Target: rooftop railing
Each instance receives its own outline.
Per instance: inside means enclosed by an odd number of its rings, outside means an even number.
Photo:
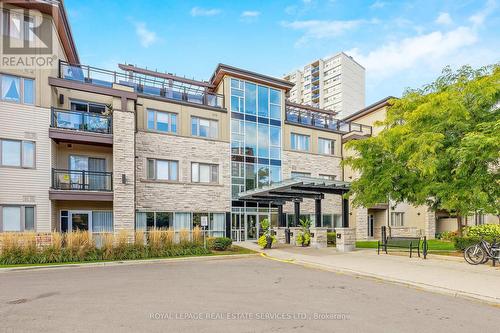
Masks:
[[[287,106],[286,109],[286,121],[292,123],[320,128],[338,132],[347,133],[355,132],[369,136],[372,134],[372,127],[358,123],[346,122],[333,118],[333,115],[328,114],[295,107]]]
[[[169,80],[151,76],[138,75],[130,72],[119,72],[106,70],[84,65],[73,65],[64,61],[60,61],[59,70],[59,78],[112,88],[114,83],[133,88],[135,92],[167,99],[209,106],[219,108],[223,108],[223,97],[222,95],[207,91],[205,87],[192,85],[184,85],[173,80]]]
[[[68,129],[72,130],[108,134],[112,134],[112,117],[95,113],[78,111],[60,110],[62,109],[52,108],[51,113],[51,127],[56,128]]]

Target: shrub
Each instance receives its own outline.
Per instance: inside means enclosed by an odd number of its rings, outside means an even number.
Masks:
[[[454,241],[454,245],[455,249],[460,251],[464,251],[468,246],[473,245],[479,242],[481,238],[477,237],[455,237],[453,241]]]
[[[483,224],[485,225],[470,226],[465,228],[464,233],[465,236],[470,237],[480,237],[482,236],[491,238],[495,238],[495,237],[500,239],[500,224]]]
[[[223,237],[215,237],[217,238],[213,238],[207,243],[209,244],[209,248],[218,251],[224,251],[228,249],[232,244],[232,240],[231,238]]]
[[[263,235],[261,236],[260,236],[257,243],[258,243],[259,247],[261,247],[263,250],[267,245],[267,237],[269,236]],[[273,235],[271,235],[272,241],[271,244],[274,244],[277,240],[275,236]]]
[[[309,246],[311,237],[309,232],[303,233],[305,232],[299,232],[296,237],[296,242],[298,245],[305,246]]]
[[[327,232],[327,244],[334,245],[336,245],[336,232]]]
[[[457,238],[457,232],[451,231],[445,231],[440,234],[440,239],[444,240],[445,241],[453,241],[456,236]]]

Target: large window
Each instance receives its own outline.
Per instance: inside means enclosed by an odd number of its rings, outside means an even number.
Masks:
[[[0,139],[0,165],[4,166],[30,168],[35,168],[35,143],[30,141],[22,141],[16,140]]]
[[[276,126],[270,126],[270,158],[279,160],[281,157],[281,128]]]
[[[270,89],[270,118],[281,120],[281,92],[278,90],[274,89]]]
[[[72,111],[87,112],[101,114],[106,112],[107,107],[103,104],[84,101],[79,101],[73,100],[70,102],[70,106]]]
[[[27,104],[34,104],[35,97],[35,93],[34,80],[10,75],[0,74],[0,93],[1,91],[0,99],[4,101]]]
[[[196,163],[192,163],[192,182],[199,183],[218,183],[219,177],[218,165],[212,164]]]
[[[274,89],[248,82],[236,79],[231,79],[231,111],[233,112],[244,113],[252,115],[257,115],[260,117],[281,120],[281,98],[282,94],[280,90]]]
[[[194,136],[210,138],[218,138],[218,121],[195,117],[191,117],[191,134]]]
[[[150,130],[154,130],[163,132],[167,132],[176,133],[177,131],[177,115],[174,113],[163,112],[149,109],[147,111],[147,128]]]
[[[1,10],[2,18],[2,25],[0,28],[2,31],[3,35],[7,36],[13,39],[24,40],[31,42],[33,42],[35,38],[34,31],[39,24],[35,24],[35,17],[30,17],[25,15],[21,12],[12,10]]]
[[[35,208],[32,206],[0,206],[1,213],[0,228],[0,232],[7,232],[31,230],[35,230]]]
[[[310,137],[306,135],[297,134],[295,133],[291,133],[291,149],[295,150],[304,151],[309,151],[309,145]]]
[[[151,180],[159,180],[178,181],[178,162],[176,161],[165,160],[155,159],[147,159],[147,178]]]
[[[402,212],[392,212],[391,214],[391,218],[390,225],[393,227],[404,226],[404,213]]]
[[[334,154],[334,140],[322,138],[319,138],[318,141],[318,152],[319,154],[332,155]]]

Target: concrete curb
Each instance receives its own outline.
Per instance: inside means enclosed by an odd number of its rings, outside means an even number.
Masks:
[[[286,263],[300,265],[304,267],[313,268],[324,270],[337,273],[361,277],[368,278],[380,281],[392,283],[417,289],[441,294],[455,297],[459,297],[475,301],[483,302],[500,308],[500,298],[493,297],[442,287],[417,282],[413,281],[394,278],[376,274],[354,270],[347,268],[330,266],[322,264],[310,262],[302,260],[287,259],[283,259],[270,256],[262,251],[264,257],[268,259],[275,260]]]
[[[124,265],[128,266],[131,265],[135,265],[157,263],[165,263],[191,261],[200,261],[223,260],[245,258],[258,256],[260,253],[254,253],[250,254],[239,254],[223,255],[201,256],[180,257],[174,258],[145,259],[137,260],[115,261],[95,262],[71,264],[57,264],[51,265],[29,266],[14,267],[0,268],[0,274],[5,273],[19,271],[58,269],[80,268],[103,267]]]

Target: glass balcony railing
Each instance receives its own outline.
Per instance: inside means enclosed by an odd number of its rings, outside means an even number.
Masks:
[[[319,76],[315,77],[313,77],[311,81],[311,82],[315,82],[319,81],[320,77],[319,79]]]
[[[112,117],[90,112],[71,111],[52,108],[51,115],[51,127],[56,128],[60,128],[73,130],[106,134],[112,134]]]
[[[333,118],[333,115],[325,113],[312,111],[307,109],[303,109],[293,106],[286,106],[286,116],[285,120],[290,123],[292,123],[320,128],[343,133],[343,134],[352,133],[358,133],[362,135],[370,136],[372,133],[372,127],[370,126],[360,124],[351,122],[346,122]]]
[[[183,85],[179,82],[172,80],[164,79],[152,76],[143,75],[127,72],[122,72],[110,71],[89,66],[81,65],[72,65],[64,61],[60,61],[59,78],[106,87],[113,87],[113,83],[133,88],[135,92],[163,98],[220,108],[224,108],[222,95],[207,91],[205,87],[192,85]]]
[[[74,170],[52,169],[52,188],[59,190],[97,191],[112,191],[112,172],[84,171],[86,170]]]

